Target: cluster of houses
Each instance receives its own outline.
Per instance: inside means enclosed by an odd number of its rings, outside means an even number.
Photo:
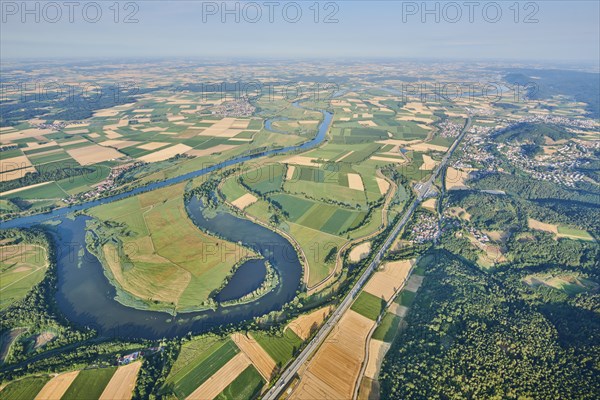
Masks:
[[[453,122],[449,120],[446,120],[439,124],[440,132],[440,136],[443,137],[457,137],[461,131],[462,129],[462,125]]]
[[[240,98],[232,101],[224,102],[219,105],[214,107],[212,111],[212,114],[220,116],[235,117],[247,117],[252,116],[256,109],[248,100],[245,96]]]
[[[535,179],[564,185],[570,187],[574,187],[575,183],[589,179],[582,173],[575,171],[576,168],[582,167],[586,162],[585,157],[590,155],[588,151],[572,142],[566,144],[550,155],[542,156],[538,158],[533,158],[523,154],[520,146],[506,146],[506,156],[511,163],[530,175]]]
[[[413,227],[413,229],[408,238],[415,243],[422,243],[434,240],[438,238],[440,234],[437,217],[433,214],[426,213],[418,215],[416,222]]]
[[[507,158],[510,163],[527,173],[533,178],[537,180],[547,181],[572,187],[578,182],[591,179],[575,170],[586,165],[590,156],[600,148],[600,142],[572,140],[545,154],[531,157],[523,153],[521,144],[496,144],[489,138],[497,129],[490,127],[474,125],[470,130],[463,147],[463,152],[458,164],[466,166],[477,165],[483,166],[482,171],[502,171],[501,163],[489,150],[491,145],[496,146]],[[524,122],[556,124],[579,129],[597,129],[600,125],[595,121],[588,119],[573,119],[562,116],[546,115],[537,115],[523,118],[516,121],[501,121],[508,126]]]
[[[92,190],[73,196],[63,199],[64,203],[71,204],[77,203],[81,201],[89,200],[97,197],[101,194],[106,192],[112,189],[116,186],[115,181],[121,174],[130,169],[138,166],[145,163],[137,161],[135,162],[115,167],[112,168],[110,173],[108,177],[104,180],[96,185]]]
[[[488,235],[472,227],[468,227],[467,229],[470,234],[481,244],[486,244],[490,242]]]
[[[160,347],[152,347],[147,349],[134,352],[123,356],[118,358],[117,361],[118,365],[126,365],[131,363],[141,358],[146,355],[152,354],[158,352],[163,351],[164,347],[158,346]]]

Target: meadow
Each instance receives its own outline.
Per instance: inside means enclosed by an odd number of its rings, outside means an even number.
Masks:
[[[43,279],[48,265],[46,250],[42,247],[35,245],[20,244],[16,245],[0,246],[0,310],[4,309],[16,301],[25,297],[29,290]]]
[[[213,237],[198,229],[188,217],[183,200],[184,183],[175,186],[157,190],[91,209],[87,212],[99,221],[91,226],[101,238],[95,251],[101,254],[104,267],[114,283],[136,299],[149,303],[149,307],[181,310],[200,309],[209,306],[209,296],[214,289],[218,288],[229,274],[233,266],[245,257],[254,253],[237,244]],[[123,227],[119,229],[107,227],[107,223]],[[126,295],[121,301],[128,303]]]

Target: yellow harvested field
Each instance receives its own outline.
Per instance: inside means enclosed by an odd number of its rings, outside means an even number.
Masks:
[[[446,152],[449,148],[445,146],[431,144],[431,143],[424,142],[422,143],[411,144],[408,148],[410,150],[422,152],[433,151]]]
[[[419,169],[422,170],[433,170],[437,164],[438,163],[429,156],[425,154],[423,154],[423,163],[420,167]]]
[[[250,193],[246,193],[239,198],[232,202],[232,205],[242,210],[250,205],[254,203],[258,200],[254,195]]]
[[[79,371],[73,371],[58,375],[54,377],[49,381],[45,385],[35,398],[35,400],[53,400],[60,399],[68,389],[79,373]]]
[[[408,307],[400,305],[395,302],[394,302],[389,306],[388,311],[398,316],[403,317],[405,316],[408,310]]]
[[[137,146],[137,148],[145,150],[155,150],[162,147],[169,145],[171,143],[165,142],[151,142],[147,143]]]
[[[465,171],[453,168],[454,167],[448,167],[446,173],[445,184],[447,190],[457,190],[468,189],[466,182],[469,176],[469,171]]]
[[[98,143],[99,144],[106,147],[112,147],[118,149],[126,148],[140,144],[141,142],[137,141],[121,140],[113,139],[112,139]]]
[[[386,180],[382,178],[376,177],[376,181],[380,192],[383,196],[384,195],[388,192],[390,185],[390,183]]]
[[[427,118],[419,116],[419,117],[411,115],[403,115],[395,118],[397,119],[395,120],[404,121],[411,121],[422,122],[428,124],[433,123],[435,120],[431,118]]]
[[[369,352],[368,359],[364,374],[367,377],[374,380],[377,380],[382,363],[387,352],[391,348],[391,343],[387,343],[379,340],[371,339],[369,345]]]
[[[204,122],[213,122],[213,125],[205,129],[197,135],[200,136],[213,136],[223,138],[229,138],[233,137],[237,135],[246,129],[249,123],[249,120],[237,120],[234,118],[224,118],[218,121],[208,120]]]
[[[328,306],[300,316],[288,324],[287,329],[291,329],[297,336],[304,340],[308,339],[313,332],[315,328],[320,326],[325,320],[329,315],[333,309],[333,306]]]
[[[347,157],[354,153],[354,150],[353,150],[343,155],[343,156],[336,160],[336,162],[340,162]]]
[[[366,242],[354,247],[350,252],[348,256],[350,261],[355,262],[357,262],[365,258],[369,253],[371,249],[371,242]]]
[[[528,224],[529,228],[537,230],[544,231],[551,233],[558,234],[558,229],[557,225],[553,224],[544,223],[540,221],[530,218],[528,218]]]
[[[83,138],[84,139],[77,139],[68,141],[64,141],[59,144],[59,145],[63,147],[70,146],[74,144],[89,142],[87,139]],[[91,142],[90,143],[91,145]]]
[[[88,165],[119,158],[125,156],[117,150],[112,148],[101,146],[97,144],[92,144],[92,145],[79,148],[66,150],[69,155],[81,165]]]
[[[370,159],[376,161],[380,161],[392,163],[396,163],[401,164],[406,162],[406,160],[399,158],[393,158],[377,156],[371,156]]]
[[[293,165],[288,165],[287,167],[285,180],[289,181],[293,179],[293,175],[295,171],[295,166]]]
[[[429,108],[423,103],[419,102],[409,102],[405,104],[404,108],[414,111],[417,113],[422,114],[431,114],[431,112]]]
[[[13,180],[18,179],[25,176],[28,173],[33,173],[37,172],[35,168],[33,167],[29,167],[21,169],[6,172],[0,173],[0,182],[10,181]]]
[[[109,139],[115,139],[123,136],[117,132],[110,130],[105,130],[104,132],[105,136]]]
[[[200,157],[211,155],[217,153],[221,153],[238,147],[238,145],[224,144],[220,144],[206,149],[191,149],[185,153],[193,156]]]
[[[250,360],[244,353],[240,352],[228,362],[220,369],[186,398],[188,400],[212,400],[217,396],[243,372],[251,364]]]
[[[367,338],[375,322],[349,309],[341,318],[336,328],[324,343],[309,363],[306,369],[301,375],[300,381],[289,398],[310,400],[319,399],[353,399],[354,389],[358,379],[365,356],[365,346]]]
[[[149,128],[144,128],[140,130],[143,132],[162,132],[168,129],[164,127],[147,127]]]
[[[184,144],[177,144],[166,148],[146,155],[138,158],[138,160],[145,162],[154,162],[166,160],[179,154],[183,154],[192,149],[191,147]]]
[[[3,143],[9,143],[16,140],[34,137],[42,136],[49,133],[56,132],[51,129],[43,129],[31,128],[19,131],[12,131],[7,133],[3,133],[1,139]]]
[[[249,333],[248,336],[238,333],[234,333],[231,337],[238,347],[249,359],[263,377],[268,381],[270,381],[277,367],[275,362]]]
[[[114,374],[102,393],[99,399],[102,400],[128,400],[132,398],[134,389],[138,374],[142,364],[141,360],[127,365],[120,366]]]
[[[59,144],[55,141],[50,141],[45,143],[39,144],[41,143],[33,142],[27,143],[27,149],[23,149],[25,150],[32,149],[38,149],[42,148],[49,147],[57,146]],[[38,155],[42,153],[37,153]]]
[[[374,121],[370,120],[364,120],[362,121],[358,121],[358,125],[359,124],[365,127],[376,127],[378,126]]]
[[[296,155],[298,156],[294,156],[290,157],[283,161],[284,162],[288,164],[292,164],[296,165],[305,166],[320,167],[321,165],[320,163],[316,162],[318,159],[313,157],[302,156]]]
[[[348,185],[350,189],[358,190],[360,191],[364,191],[364,187],[362,179],[360,175],[358,174],[353,173],[349,173],[347,174],[348,180]]]
[[[376,141],[376,143],[381,144],[387,145],[388,144],[395,146],[405,146],[414,144],[419,143],[422,141],[417,139],[415,140],[409,140],[391,139],[387,139],[385,140]]]
[[[0,172],[3,173],[10,171],[31,167],[32,165],[29,159],[24,155],[20,155],[22,156],[13,157],[6,159],[1,159],[0,164]]]
[[[435,211],[437,198],[431,198],[429,199],[428,199],[422,203],[422,207],[430,210]]]
[[[408,275],[408,274],[415,262],[414,260],[402,260],[398,261],[388,262],[384,264],[383,269],[377,271],[365,286],[364,290],[369,293],[379,298],[383,298],[386,302],[391,300],[397,292],[403,285]]]
[[[412,292],[417,292],[420,287],[422,284],[424,278],[423,276],[415,275],[413,274],[409,279],[407,283],[406,284],[405,289]]]

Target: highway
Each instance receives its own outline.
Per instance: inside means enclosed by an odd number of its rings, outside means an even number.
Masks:
[[[379,265],[382,258],[393,242],[402,228],[404,227],[418,206],[426,197],[436,178],[445,166],[471,125],[471,118],[469,114],[464,127],[427,182],[420,185],[417,189],[418,194],[402,217],[396,224],[383,244],[378,251],[375,257],[343,300],[327,321],[301,353],[286,369],[274,385],[263,397],[264,400],[275,400],[292,380],[302,366],[310,359],[314,352],[318,349],[341,318],[344,313],[349,309],[357,295],[358,295],[369,278]]]

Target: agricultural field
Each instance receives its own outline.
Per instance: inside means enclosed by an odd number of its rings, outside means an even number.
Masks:
[[[538,230],[543,231],[554,234],[556,238],[566,238],[576,240],[590,241],[594,241],[594,238],[587,231],[580,229],[570,227],[562,226],[555,224],[544,223],[540,221],[530,218],[528,218],[528,225],[530,229]]]
[[[276,363],[279,368],[284,365],[292,358],[303,343],[303,339],[294,331],[290,329],[286,329],[281,335],[273,335],[258,331],[251,334],[253,338],[270,356]]]
[[[60,399],[65,393],[76,378],[80,371],[74,371],[70,372],[62,373],[50,379],[50,381],[46,383],[42,390],[36,395],[36,399],[41,400],[47,400]]]
[[[116,371],[100,396],[100,400],[125,399],[130,399],[132,396],[138,374],[142,365],[142,361],[137,361],[129,364],[118,367]]]
[[[48,262],[46,251],[42,246],[20,243],[18,244],[0,246],[0,310],[4,309],[16,301],[23,298],[29,291],[34,286],[41,281],[44,277]]]
[[[308,364],[301,376],[300,381],[291,394],[290,399],[303,399],[310,400],[318,398],[352,398],[355,384],[365,357],[365,345],[369,332],[374,325],[373,321],[349,309],[341,318],[336,328]]]
[[[214,399],[219,400],[245,400],[254,398],[258,394],[265,383],[262,377],[254,367],[249,366]]]
[[[322,325],[333,309],[333,307],[329,306],[309,312],[309,313],[302,315],[290,322],[286,328],[286,331],[290,330],[294,332],[296,336],[303,340],[307,340],[316,329]]]
[[[153,180],[182,174],[259,147],[282,146],[296,144],[304,140],[304,136],[315,131],[320,113],[308,113],[309,120],[301,122],[294,133],[284,135],[266,131],[263,126],[263,119],[254,117],[251,112],[243,116],[214,115],[213,110],[223,108],[227,101],[217,98],[204,98],[155,90],[152,95],[136,98],[133,103],[113,104],[78,122],[46,124],[43,120],[30,120],[3,132],[1,144],[11,150],[3,151],[0,198],[8,200],[16,199],[17,212],[51,206],[69,204],[98,195],[102,191],[116,188],[125,182],[140,184]],[[115,182],[111,174],[129,170],[125,181]],[[44,190],[34,188],[42,184],[51,185]],[[26,191],[17,191],[30,186]],[[162,165],[158,169],[152,165]]]
[[[372,339],[390,343],[392,342],[397,332],[401,319],[401,317],[395,314],[388,312],[386,312],[380,323],[374,332],[373,331]]]
[[[352,310],[363,316],[375,321],[379,316],[385,307],[386,301],[381,298],[364,291],[362,291],[357,298],[351,307]]]
[[[303,250],[309,266],[308,286],[312,287],[329,278],[336,267],[335,256],[345,243],[356,238],[367,237],[378,230],[382,224],[381,202],[388,193],[391,184],[383,178],[376,176],[378,165],[369,163],[352,165],[346,163],[320,164],[312,161],[338,159],[348,154],[347,146],[329,145],[310,151],[305,155],[282,158],[279,163],[269,163],[238,175],[228,177],[219,188],[225,200],[263,222],[273,224],[293,238]],[[369,206],[377,201],[378,207]]]
[[[241,350],[229,339],[222,339],[214,337],[204,337],[197,340],[189,342],[183,345],[182,349],[165,382],[162,389],[164,393],[172,393],[181,398],[185,398],[191,394],[238,354]],[[248,360],[246,366],[250,364]],[[243,359],[247,359],[245,355]]]
[[[11,382],[1,390],[0,397],[5,400],[18,400],[33,399],[39,393],[50,378],[47,376],[38,376],[32,377],[25,378]]]
[[[68,400],[77,400],[82,398],[99,399],[107,385],[117,370],[117,367],[108,367],[106,368],[88,369],[80,371],[76,378],[71,384],[61,399]]]
[[[148,307],[182,310],[203,308],[209,306],[209,294],[221,285],[235,264],[253,253],[237,244],[227,242],[208,235],[195,226],[188,216],[183,201],[183,184],[158,190],[92,209],[87,213],[99,220],[91,226],[101,240],[95,244],[95,251],[100,253],[106,272],[117,287],[126,293],[122,295],[122,302],[129,303],[128,296],[137,299],[136,303],[151,301]],[[113,226],[124,227],[119,230]]]

